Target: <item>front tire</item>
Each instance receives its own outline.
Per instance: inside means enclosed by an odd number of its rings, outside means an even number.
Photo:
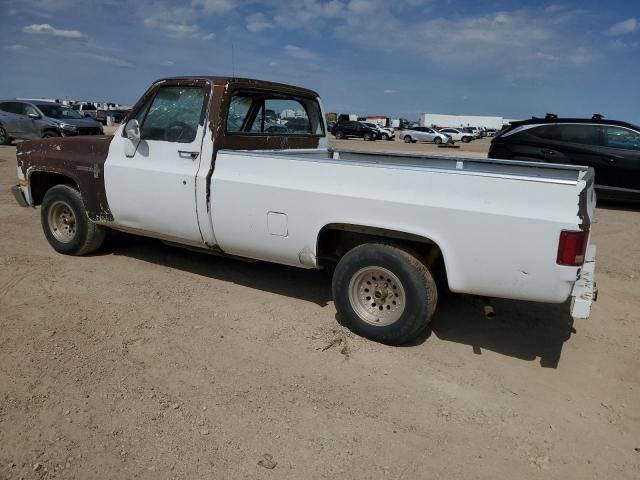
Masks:
[[[370,133],[366,133],[363,135],[363,139],[366,141],[371,141],[372,139],[372,135]]]
[[[372,340],[391,345],[399,345],[413,340],[427,328],[435,311],[437,300],[437,288],[433,278],[427,267],[412,253],[398,246],[382,243],[369,243],[353,248],[339,262],[334,273],[332,285],[334,302],[344,324],[355,333]]]
[[[381,138],[383,138],[381,139],[386,141],[390,139],[389,135],[387,133],[383,133],[381,137]]]
[[[471,138],[467,136],[463,136],[465,137],[462,137],[462,142],[465,143],[469,143],[471,140]]]
[[[341,131],[337,131],[334,135],[336,139],[343,139],[344,137],[344,133]]]
[[[88,218],[80,192],[70,185],[56,185],[47,191],[43,199],[41,209],[41,222],[45,236],[52,247],[59,253],[78,256],[87,254],[99,249],[105,239],[105,228],[94,223]]]
[[[55,132],[51,131],[47,131],[43,133],[42,137],[43,139],[50,138],[56,138],[61,136],[61,135]]]
[[[412,136],[407,135],[403,138],[405,144],[406,143],[412,143],[413,141],[411,137]]]
[[[440,137],[436,137],[434,138],[434,142],[437,146],[438,145],[442,144],[442,139]]]
[[[8,134],[7,130],[2,126],[0,126],[0,145],[10,145],[11,143],[11,139]]]

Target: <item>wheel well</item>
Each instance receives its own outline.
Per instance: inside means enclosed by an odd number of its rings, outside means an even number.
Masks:
[[[388,229],[347,224],[331,224],[324,227],[318,235],[317,256],[319,265],[324,267],[335,265],[348,251],[361,244],[382,241],[390,242],[402,246],[416,253],[425,263],[429,268],[445,270],[444,260],[439,246],[430,239],[416,235]]]
[[[54,186],[62,184],[70,185],[77,189],[79,188],[74,180],[64,175],[50,172],[33,172],[29,178],[29,187],[32,200],[34,205],[40,205],[45,194],[48,190]]]

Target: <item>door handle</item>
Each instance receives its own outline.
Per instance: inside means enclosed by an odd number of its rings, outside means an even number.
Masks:
[[[606,157],[603,159],[609,163],[613,163],[617,160],[615,159],[617,158],[610,156]]]
[[[178,150],[178,153],[181,158],[189,158],[193,160],[197,159],[198,155],[199,157],[199,152],[195,151],[190,151]]]
[[[551,156],[555,154],[554,150],[544,149],[540,151],[542,154]]]

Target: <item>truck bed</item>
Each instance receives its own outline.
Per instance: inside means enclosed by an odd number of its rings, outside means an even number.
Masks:
[[[351,162],[365,164],[375,164],[397,168],[416,169],[425,169],[456,174],[465,174],[501,176],[526,180],[573,184],[583,180],[588,183],[594,175],[588,167],[534,162],[477,158],[430,154],[420,154],[380,151],[369,151],[365,152],[348,149],[323,149],[295,150],[265,150],[245,152],[254,155],[294,157],[304,160]],[[221,151],[221,153],[236,153],[239,151]]]
[[[323,227],[335,224],[384,228],[428,239],[440,247],[444,258],[449,286],[452,291],[495,297],[561,302],[567,298],[578,273],[578,268],[556,265],[558,239],[562,230],[576,231],[588,227],[595,207],[592,170],[584,167],[511,161],[381,152],[360,152],[348,150],[293,150],[275,151],[218,151],[212,178],[211,215],[215,240],[224,251],[235,255],[312,268],[316,266],[316,244]],[[283,235],[262,234],[273,218],[277,214]]]

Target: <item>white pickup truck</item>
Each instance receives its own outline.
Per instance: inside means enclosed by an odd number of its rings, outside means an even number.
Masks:
[[[590,228],[595,206],[593,170],[585,167],[495,160],[332,150],[327,148],[326,126],[318,94],[306,89],[262,81],[220,77],[190,77],[159,80],[145,93],[114,136],[73,137],[23,142],[17,146],[18,184],[12,189],[17,201],[24,206],[40,206],[44,234],[54,249],[63,254],[82,255],[100,248],[106,228],[130,232],[209,252],[308,268],[332,268],[334,302],[343,322],[357,334],[393,345],[410,341],[427,327],[437,307],[437,287],[431,272],[441,268],[451,291],[484,296],[559,303],[573,297],[572,315],[587,318],[594,295],[595,246],[590,245]],[[294,128],[268,130],[267,111],[283,115],[295,112]]]

